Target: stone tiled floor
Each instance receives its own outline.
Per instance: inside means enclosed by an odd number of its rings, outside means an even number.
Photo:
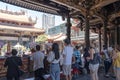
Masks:
[[[79,76],[79,77],[75,79],[74,77],[73,80],[91,80],[91,79],[90,75],[83,75]],[[103,74],[100,74],[99,76],[99,80],[115,80],[115,78],[109,77],[110,78],[105,78]]]
[[[81,75],[75,78],[72,79],[74,80],[91,80],[90,75]],[[109,77],[110,78],[105,78],[103,74],[99,74],[99,80],[115,80],[115,78]],[[33,77],[29,78],[31,77],[24,77],[20,79],[23,80],[34,80],[34,78]],[[0,78],[0,80],[6,80],[6,78]]]
[[[91,80],[91,78],[89,74],[87,75],[80,75],[76,77],[72,77],[74,78],[71,80]],[[114,80],[116,79],[112,77],[106,78],[104,76],[104,70],[100,70],[99,73],[99,80]],[[23,80],[34,80],[33,75],[34,74],[27,74],[27,73],[20,79]],[[4,77],[0,78],[0,80],[7,80],[5,79],[7,78]]]
[[[91,80],[90,75],[85,75],[83,76],[83,75],[72,79],[75,80]],[[111,78],[106,78],[101,75],[99,78],[99,80],[115,80],[115,78],[109,77]],[[34,78],[33,77],[29,78],[25,77],[27,78],[21,78],[21,80],[34,80]],[[6,80],[6,78],[0,78],[0,80]]]
[[[91,80],[90,75],[79,75],[81,76],[71,79],[74,80]],[[109,77],[110,78],[105,78],[103,74],[100,74],[99,76],[99,80],[115,80],[115,78]],[[26,78],[28,79],[24,79],[27,80],[34,80],[34,78]]]

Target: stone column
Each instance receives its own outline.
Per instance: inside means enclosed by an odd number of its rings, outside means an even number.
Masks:
[[[31,36],[30,37],[30,42],[34,42],[35,40],[33,35]]]
[[[90,46],[90,42],[89,35],[90,34],[89,31],[90,27],[89,22],[89,10],[86,11],[85,24],[85,46],[88,47]]]
[[[22,35],[20,34],[19,38],[18,36],[18,41],[21,46],[23,43],[22,39]]]
[[[101,53],[101,43],[102,45],[101,40],[101,26],[98,27],[99,33],[99,50]]]
[[[89,36],[90,32],[89,34],[90,25],[89,23],[90,11],[91,7],[94,5],[95,1],[96,0],[84,0],[83,2],[83,6],[84,6],[86,10],[85,19],[85,47],[90,47],[90,41]]]
[[[117,47],[117,25],[115,25],[115,47]]]
[[[7,52],[8,54],[11,50],[11,46],[9,40],[7,43]]]
[[[112,31],[111,33],[112,30],[110,28],[109,39],[109,45],[112,46],[112,36],[111,38]]]
[[[29,42],[35,42],[35,34],[31,33],[31,36],[29,38]]]
[[[103,35],[104,45],[106,49],[108,47],[107,44],[108,43],[107,32],[108,20],[107,16],[104,16],[103,23],[104,21],[103,28]]]
[[[111,36],[111,31],[109,27],[107,30],[107,32],[108,44],[109,48],[111,45],[111,41],[110,43],[111,39],[110,40]]]
[[[115,31],[114,37],[115,35],[115,42],[114,40],[115,44],[115,47],[120,46],[119,43],[119,28],[120,22],[120,18],[116,18],[113,20],[113,24],[116,26],[114,26],[115,30],[114,33]]]
[[[66,32],[67,37],[70,41],[71,43],[71,27],[70,16],[68,12],[67,17],[67,26],[66,24],[67,28],[67,32],[66,30],[67,34]]]

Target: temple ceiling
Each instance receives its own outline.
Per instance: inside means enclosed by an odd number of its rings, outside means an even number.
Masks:
[[[101,22],[102,18],[103,20],[106,15],[109,17],[109,21],[112,21],[113,20],[120,15],[119,13],[120,11],[120,0],[1,0],[1,1],[9,3],[14,5],[19,6],[30,9],[42,12],[58,15],[65,17],[66,17],[68,13],[69,13],[72,18],[76,18],[76,17],[80,19],[85,17],[86,15],[86,11],[90,10],[89,11],[89,14],[91,21],[92,19],[91,23],[99,22],[97,23]]]

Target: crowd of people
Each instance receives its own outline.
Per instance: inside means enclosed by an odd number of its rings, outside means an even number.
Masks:
[[[60,80],[60,74],[61,70],[62,72],[65,76],[65,80],[72,80],[72,76],[74,76],[74,74],[80,74],[84,73],[85,69],[87,72],[87,74],[90,74],[92,80],[99,80],[98,75],[99,66],[102,64],[103,66],[104,64],[105,76],[103,77],[108,77],[110,76],[109,72],[113,73],[114,77],[116,77],[116,80],[120,80],[120,49],[118,46],[114,48],[111,47],[107,48],[104,46],[103,45],[103,50],[100,52],[95,44],[93,44],[89,47],[87,47],[81,51],[80,47],[81,46],[77,45],[74,47],[73,47],[68,39],[65,39],[64,42],[64,48],[63,46],[61,50],[60,47],[58,43],[54,42],[47,44],[46,49],[46,51],[45,51],[43,52],[40,45],[36,45],[36,50],[31,50],[33,54],[32,53],[31,59],[33,62],[33,68],[35,80],[45,80],[43,76],[45,71],[47,69],[45,65],[46,61],[49,63],[49,72],[51,79],[52,80]],[[7,73],[6,78],[7,76],[7,80],[11,80],[14,78],[15,80],[19,80],[20,75],[19,74],[18,72],[19,66],[22,66],[22,62],[21,58],[16,56],[18,50],[12,49],[11,54],[12,52],[12,56],[7,58],[5,62],[4,66],[7,67]],[[44,53],[45,52],[46,52],[46,54]],[[110,70],[111,68],[111,72]]]

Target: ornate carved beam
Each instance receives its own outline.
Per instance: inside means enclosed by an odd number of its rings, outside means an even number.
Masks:
[[[56,11],[59,11],[59,9],[57,9],[58,8],[52,7],[52,6],[47,6],[47,5],[50,5],[46,3],[46,5],[45,5],[39,2],[39,0],[35,0],[34,2],[33,0],[23,0],[24,2],[32,3],[32,4],[35,4],[42,7],[41,7],[48,8],[48,9],[51,9]],[[22,0],[21,0],[22,1]]]
[[[67,34],[66,32],[67,37],[70,41],[71,43],[71,27],[70,16],[68,12],[67,17],[67,25],[66,23],[67,27]]]
[[[79,11],[74,11],[70,12],[70,15],[73,16],[79,13]]]
[[[108,20],[111,21],[117,17],[120,17],[120,11],[117,13],[113,14],[107,17],[111,18]]]
[[[29,0],[2,0],[0,1],[4,2],[18,6],[23,7],[29,9],[38,11],[43,12],[54,14],[58,15],[59,13],[56,11],[60,10],[52,7],[48,7],[45,5],[43,6],[42,4],[38,3],[32,2]]]
[[[100,8],[109,4],[113,3],[117,1],[120,1],[118,0],[96,0],[96,2],[95,6],[94,6],[90,9]]]
[[[89,11],[90,10],[86,11],[85,22],[85,44],[88,49],[90,46],[90,37],[89,39],[90,34],[89,29],[90,29],[89,16]]]
[[[108,44],[107,32],[108,20],[107,10],[105,9],[101,9],[103,10],[97,11],[96,10],[95,14],[101,17],[99,18],[102,19],[103,27],[103,35],[104,45],[106,49],[108,47],[107,42]]]
[[[94,25],[99,23],[102,22],[101,19],[97,18],[98,19],[90,20],[90,25]]]
[[[67,1],[69,0],[50,0],[57,3],[68,7],[72,9],[76,9],[74,10],[82,12],[80,13],[84,15],[85,15],[86,9],[82,7],[79,6],[81,5],[75,5],[75,4],[71,2],[71,3]]]
[[[104,17],[100,14],[99,13],[99,17],[101,17],[93,20],[90,20],[90,25],[95,25],[99,23],[103,23],[102,24],[104,23],[103,18]],[[119,12],[108,16],[109,17],[108,24],[108,25],[112,26],[111,21],[113,21],[116,17],[120,17],[120,10]]]

